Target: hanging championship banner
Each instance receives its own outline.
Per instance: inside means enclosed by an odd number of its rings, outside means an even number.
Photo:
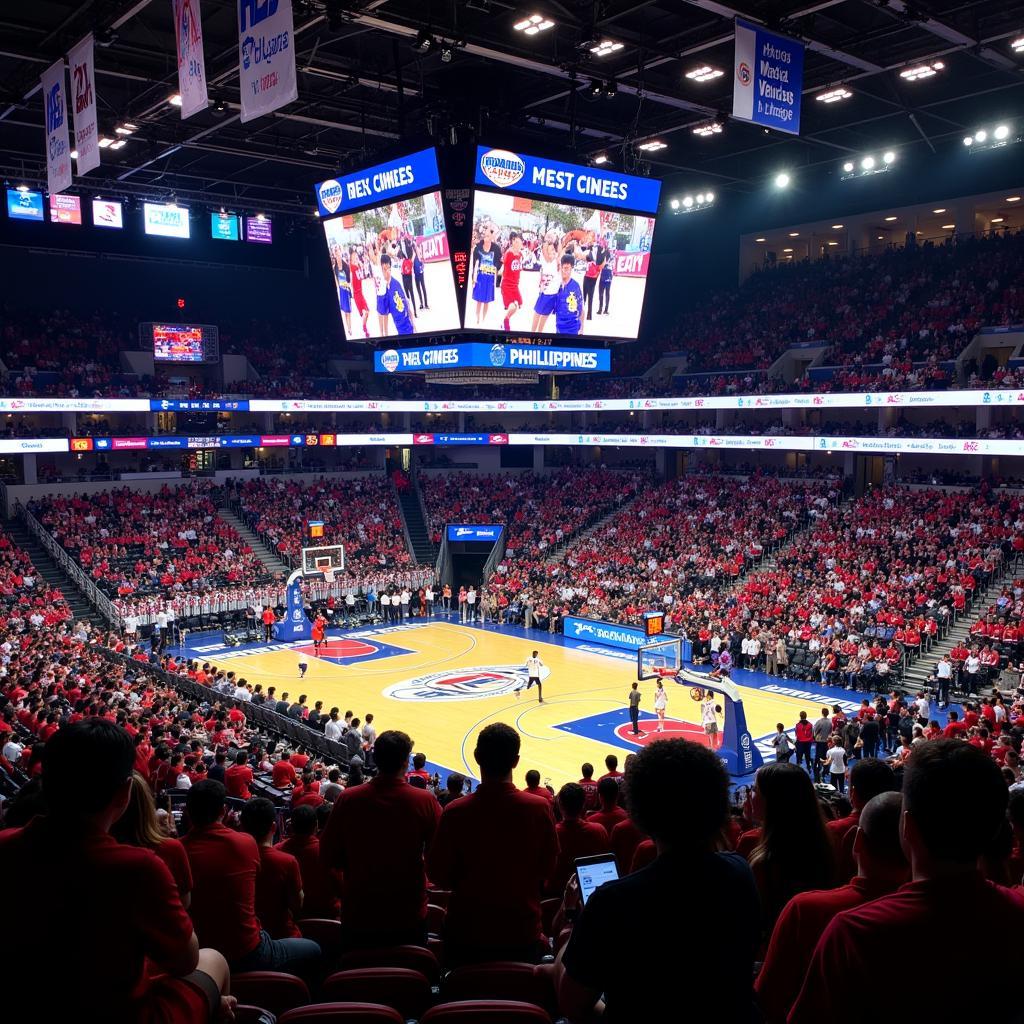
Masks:
[[[179,93],[181,100],[181,116],[183,120],[206,108],[209,104],[205,74],[205,65],[199,0],[172,0],[175,33],[177,50]]]
[[[804,44],[737,18],[735,22],[735,37],[733,117],[769,128],[796,135],[800,132],[800,122],[804,53]]]
[[[292,0],[238,0],[239,38],[239,68],[241,99],[241,120],[245,122],[269,113],[297,98],[297,84],[293,32]]]
[[[47,187],[51,194],[63,192],[71,186],[72,178],[64,72],[64,61],[62,57],[41,75],[46,131]]]
[[[68,57],[71,79],[71,94],[74,105],[74,128],[77,174],[81,176],[100,165],[100,150],[98,144],[97,110],[95,86],[94,45],[93,35],[89,34],[69,52]]]

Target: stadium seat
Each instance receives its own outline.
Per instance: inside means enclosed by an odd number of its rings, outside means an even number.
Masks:
[[[253,971],[233,975],[231,979],[231,992],[240,1002],[262,1007],[279,1016],[288,1010],[308,1004],[310,1000],[309,989],[303,980],[293,975],[272,971]]]
[[[420,972],[433,984],[437,983],[440,973],[438,961],[431,951],[421,946],[409,945],[349,951],[342,955],[337,965],[340,972],[370,967],[391,967],[404,968]]]
[[[549,972],[534,965],[518,962],[503,961],[476,965],[468,965],[454,969],[444,980],[443,994],[446,1001],[453,1002],[483,1000],[496,998],[524,1002],[539,1006],[553,1014],[557,1011],[556,993]]]
[[[234,1018],[235,1024],[274,1024],[278,1018],[267,1009],[252,1005],[238,1003],[234,1009]]]
[[[325,963],[333,963],[342,947],[342,929],[339,921],[327,918],[305,918],[295,922],[303,937],[314,940],[320,946]]]
[[[447,890],[428,889],[427,894],[429,905],[432,905],[447,909],[451,892]]]
[[[335,1002],[309,1005],[289,1011],[277,1019],[277,1024],[406,1024],[398,1011],[385,1005],[369,1003],[343,1003]]]
[[[396,1008],[405,1019],[418,1018],[429,1006],[433,1000],[430,982],[422,973],[404,968],[365,968],[336,972],[326,979],[321,990],[322,998],[331,1001],[368,1002],[384,1004]]]
[[[479,1020],[488,1024],[551,1024],[552,1017],[544,1010],[537,1006],[525,1002],[506,1000],[487,999],[463,1002],[452,1002],[441,1004],[428,1010],[420,1019],[420,1024],[473,1024]]]
[[[445,919],[447,912],[445,908],[434,904],[429,904],[427,908],[426,923],[427,929],[429,934],[436,935],[442,934]]]

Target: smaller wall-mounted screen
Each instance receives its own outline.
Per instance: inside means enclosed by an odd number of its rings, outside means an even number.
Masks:
[[[122,203],[118,201],[94,199],[92,205],[93,224],[97,227],[101,227],[119,229],[123,229],[123,212]]]
[[[21,220],[44,221],[43,196],[41,192],[18,189],[7,189],[7,206],[8,216],[13,219]]]
[[[80,197],[74,195],[60,194],[50,194],[49,199],[50,220],[54,223],[77,225],[82,225],[82,214]]]
[[[219,354],[219,342],[217,328],[210,325],[196,325],[153,323],[141,325],[141,335],[151,338],[155,362],[172,363],[193,363],[210,362],[216,360]]]
[[[266,216],[245,217],[245,240],[252,243],[271,244],[273,239],[272,234],[272,221]]]
[[[187,208],[171,205],[144,203],[144,229],[146,234],[156,236],[186,239],[190,238],[189,212]]]

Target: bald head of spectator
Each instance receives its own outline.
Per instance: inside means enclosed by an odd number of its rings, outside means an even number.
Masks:
[[[909,873],[909,865],[901,844],[900,831],[903,803],[900,792],[885,792],[870,799],[862,809],[853,846],[858,874],[872,881],[894,880],[905,881]]]

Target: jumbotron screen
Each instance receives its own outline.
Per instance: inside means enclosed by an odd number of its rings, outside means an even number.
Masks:
[[[218,358],[218,341],[216,328],[206,325],[191,325],[154,323],[150,325],[154,357],[154,361],[161,362],[193,363],[210,361]]]
[[[634,340],[639,333],[660,191],[660,181],[493,149],[477,148],[473,217],[464,323],[465,329],[497,332],[583,336]]]
[[[430,149],[316,185],[316,192],[345,335],[351,341],[452,332],[460,328],[460,319],[435,151]]]

